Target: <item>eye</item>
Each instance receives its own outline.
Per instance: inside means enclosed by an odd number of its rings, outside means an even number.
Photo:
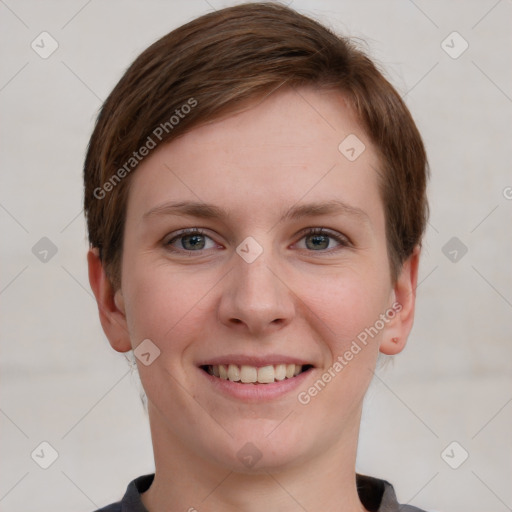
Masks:
[[[203,231],[197,228],[183,230],[165,242],[165,246],[173,251],[180,252],[198,252],[204,249],[209,249],[213,248],[217,245],[209,236],[205,235]]]
[[[327,251],[325,249],[332,249],[333,251],[340,247],[346,247],[350,246],[350,241],[344,235],[326,230],[323,228],[312,228],[305,232],[300,240],[305,240],[304,246],[299,248],[304,248],[316,252],[331,252],[331,250]],[[332,243],[333,239],[337,245]]]
[[[342,234],[330,231],[323,228],[309,228],[304,232],[298,244],[298,248],[316,252],[333,252],[337,250],[341,247],[349,247],[351,244],[348,238]],[[167,240],[164,244],[167,248],[174,252],[189,253],[198,253],[204,250],[212,249],[218,246],[212,238],[208,236],[199,228],[183,229]],[[305,241],[301,245],[302,240]]]

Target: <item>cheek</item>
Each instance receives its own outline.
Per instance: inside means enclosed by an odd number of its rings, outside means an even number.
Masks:
[[[208,302],[207,292],[215,287],[216,279],[208,279],[208,275],[204,274],[200,277],[192,272],[174,272],[163,264],[139,261],[131,263],[130,273],[123,285],[126,295],[126,311],[132,344],[138,344],[141,340],[149,338],[164,352],[172,348],[174,352],[183,349],[188,340],[194,337],[194,331],[199,329],[203,323],[200,319]]]
[[[380,317],[387,310],[390,290],[386,272],[368,269],[364,272],[353,269],[345,269],[334,275],[313,278],[309,276],[305,278],[303,273],[300,282],[300,288],[294,288],[298,296],[304,304],[304,314],[308,316],[308,325],[315,325],[318,336],[325,342],[324,351],[330,351],[329,359],[334,359],[343,354],[351,345],[354,340],[364,340],[366,329],[373,327]],[[376,352],[378,344],[373,342],[374,351],[362,350],[357,359],[374,358],[370,353]],[[380,338],[381,332],[371,337],[367,337],[366,341],[376,341]],[[371,344],[360,343],[361,348],[365,348]]]

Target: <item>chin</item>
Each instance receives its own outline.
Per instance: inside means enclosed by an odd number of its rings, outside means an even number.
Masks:
[[[278,422],[272,422],[273,427],[269,428],[269,421],[262,424],[252,419],[252,427],[248,429],[239,429],[237,434],[230,438],[227,446],[220,447],[216,454],[215,458],[219,464],[236,473],[253,474],[262,474],[287,470],[295,466],[307,458],[308,449],[304,437],[304,429],[297,426],[291,432],[288,424],[286,428]],[[224,456],[218,456],[223,451]],[[254,423],[260,424],[255,427]]]

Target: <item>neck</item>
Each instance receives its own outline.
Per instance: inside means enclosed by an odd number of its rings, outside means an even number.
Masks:
[[[149,512],[168,511],[210,512],[221,510],[227,512],[243,510],[247,512],[260,512],[264,510],[286,512],[296,512],[300,510],[330,512],[361,512],[365,510],[358,497],[355,479],[355,465],[359,419],[339,443],[324,453],[320,453],[314,458],[277,468],[263,468],[253,473],[240,473],[206,460],[193,451],[186,448],[162,422],[156,421],[158,413],[149,408],[155,463],[155,477],[150,489],[142,495],[142,501]]]

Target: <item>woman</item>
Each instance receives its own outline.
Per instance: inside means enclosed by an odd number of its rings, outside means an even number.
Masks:
[[[392,355],[403,350],[413,322],[420,247],[428,212],[426,196],[427,160],[420,134],[399,95],[364,54],[314,21],[280,5],[252,3],[224,9],[193,20],[157,41],[136,59],[105,102],[90,142],[84,170],[85,206],[91,248],[88,255],[90,283],[97,300],[102,326],[114,350],[134,353],[147,399],[156,470],[131,482],[122,501],[101,510],[108,511],[213,510],[403,511],[420,509],[399,505],[388,482],[354,473],[362,404],[380,353]]]

